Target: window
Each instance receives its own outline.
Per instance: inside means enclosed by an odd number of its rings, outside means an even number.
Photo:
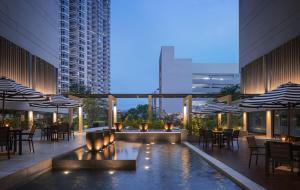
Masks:
[[[248,118],[249,130],[250,132],[261,133],[266,133],[266,113],[264,112],[251,112],[249,113],[248,114]]]

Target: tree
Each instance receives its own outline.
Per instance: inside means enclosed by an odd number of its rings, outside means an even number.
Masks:
[[[238,84],[234,85],[230,85],[226,86],[221,89],[220,93],[224,94],[229,95],[240,93],[240,85]]]
[[[70,86],[69,91],[70,93],[81,94],[89,94],[91,93],[91,89],[86,87],[85,85],[81,85],[76,83],[72,83]]]
[[[84,98],[83,101],[83,107],[84,111],[86,114],[86,121],[89,126],[92,126],[96,120],[97,121],[99,122],[105,119],[106,117],[107,110],[105,108],[105,102],[102,100],[97,99],[93,98]]]
[[[124,115],[124,118],[127,118],[129,120],[140,120],[138,119],[147,120],[148,118],[148,105],[146,104],[144,105],[137,105],[137,107],[136,108],[132,108],[127,111]]]

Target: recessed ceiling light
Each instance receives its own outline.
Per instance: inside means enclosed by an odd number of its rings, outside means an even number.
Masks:
[[[115,172],[111,170],[112,171],[107,172],[111,175],[113,175]]]
[[[151,159],[149,157],[145,157],[146,161],[147,160]]]
[[[64,171],[63,173],[66,175],[67,175],[71,172],[69,171]]]
[[[147,171],[150,167],[149,166],[145,166],[145,168]]]

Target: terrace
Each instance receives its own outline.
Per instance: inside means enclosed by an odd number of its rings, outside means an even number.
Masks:
[[[0,161],[1,169],[0,181],[4,184],[3,188],[41,188],[43,184],[51,185],[56,178],[71,174],[75,178],[83,175],[88,177],[97,171],[107,178],[111,175],[116,176],[118,180],[123,181],[120,185],[125,184],[124,177],[136,175],[129,171],[134,170],[149,178],[149,171],[157,172],[168,177],[169,173],[164,173],[158,166],[173,168],[167,162],[172,161],[177,155],[170,157],[159,150],[166,148],[172,150],[169,154],[180,152],[184,165],[177,171],[176,175],[186,175],[188,185],[199,185],[196,181],[190,179],[194,172],[201,171],[203,175],[210,173],[214,173],[209,179],[209,183],[200,185],[217,189],[223,188],[226,183],[229,189],[235,188],[256,189],[283,189],[287,186],[296,188],[299,184],[296,164],[294,169],[296,173],[291,175],[288,167],[280,167],[275,170],[275,175],[267,176],[265,171],[265,156],[260,157],[256,167],[255,156],[249,169],[248,164],[250,152],[245,135],[245,126],[235,126],[234,115],[220,107],[234,109],[217,102],[216,107],[205,106],[198,112],[192,110],[193,98],[211,98],[221,102],[231,102],[233,97],[235,101],[242,98],[248,98],[255,95],[244,95],[224,96],[224,94],[139,94],[79,95],[67,95],[74,101],[83,102],[76,118],[78,122],[71,120],[78,130],[69,140],[61,139],[61,135],[57,134],[57,139],[47,138],[42,138],[42,128],[33,138],[35,149],[34,153],[26,146],[20,145],[24,148],[21,156],[14,152],[8,161],[3,153]],[[162,117],[164,125],[157,126],[152,114],[152,98],[183,98],[182,125],[174,126],[174,121]],[[136,128],[128,128],[118,114],[117,101],[123,98],[147,98],[148,102],[147,109],[148,114],[142,114],[145,118],[137,122]],[[108,126],[95,127],[94,125],[83,127],[84,120],[82,107],[86,109],[84,104],[91,100],[105,102],[102,109],[107,111],[106,117]],[[112,144],[103,144],[93,152],[93,146],[97,147],[100,142],[105,142],[105,128],[115,130],[110,132],[113,137]],[[233,141],[232,136],[226,136],[226,131],[232,128],[240,132],[237,141]],[[212,128],[213,136],[208,140],[200,132],[204,129]],[[256,136],[259,145],[263,146],[267,139],[271,139],[264,136]],[[156,185],[165,185],[170,189],[175,182],[171,180],[166,183],[161,183],[157,178]],[[101,182],[98,187],[109,185],[109,182]],[[70,184],[74,183],[73,178],[65,177]],[[92,187],[82,181],[80,185],[88,188]],[[94,169],[89,172],[83,172],[82,169]],[[180,164],[179,160],[175,159],[173,164]],[[208,115],[210,117],[199,117],[199,114]],[[175,189],[186,182],[181,181]],[[243,124],[244,118],[237,117]],[[221,111],[225,112],[227,117],[222,116]],[[222,183],[222,188],[214,182]],[[213,125],[208,122],[216,120]],[[63,118],[55,117],[56,121]],[[234,125],[229,128],[226,124]],[[223,182],[218,182],[217,177]],[[194,169],[189,171],[190,166]],[[73,109],[68,110],[73,113]],[[244,116],[245,114],[237,113]]]

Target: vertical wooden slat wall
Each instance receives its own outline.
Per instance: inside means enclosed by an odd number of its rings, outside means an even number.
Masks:
[[[298,38],[293,39],[265,55],[265,63],[264,62],[262,57],[245,66],[241,71],[241,82],[242,92],[248,94],[257,94],[264,93],[266,88],[267,92],[276,88],[280,85],[284,83],[291,82],[300,84],[300,37],[296,37]],[[265,69],[263,69],[264,65],[265,64]]]
[[[0,76],[5,76],[16,81],[17,82],[25,86],[31,87],[36,90],[46,94],[55,94],[56,92],[57,78],[56,80],[57,75],[57,71],[55,67],[42,59],[29,53],[29,52],[24,49],[19,47],[13,43],[0,36]],[[32,61],[30,62],[30,57]],[[32,74],[30,77],[30,73]]]
[[[265,90],[264,85],[263,86],[265,76],[264,75],[263,58],[259,58],[246,66],[247,67],[242,68],[241,75],[241,80],[242,92],[245,94],[255,94],[264,93]]]

